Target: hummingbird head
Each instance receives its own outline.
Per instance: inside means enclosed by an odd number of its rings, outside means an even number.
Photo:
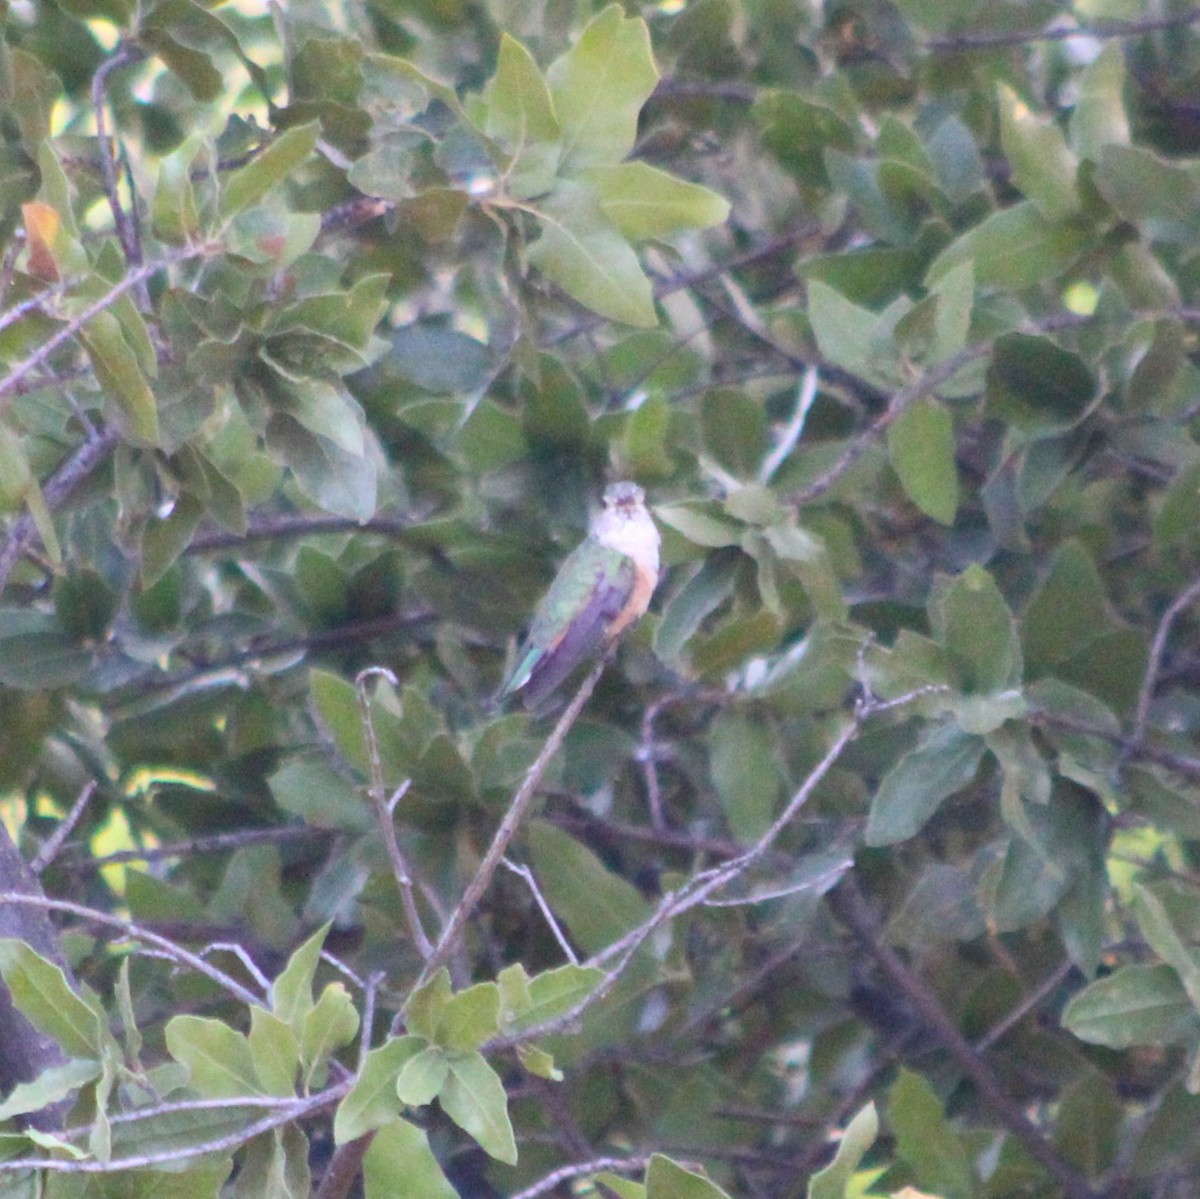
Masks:
[[[636,484],[628,481],[620,481],[607,486],[603,496],[603,503],[606,510],[616,513],[627,518],[638,516],[645,510],[645,494],[642,488]]]
[[[605,545],[631,557],[657,578],[659,567],[659,534],[645,503],[645,492],[636,484],[626,480],[608,485],[603,496],[603,509],[593,520],[591,535]]]

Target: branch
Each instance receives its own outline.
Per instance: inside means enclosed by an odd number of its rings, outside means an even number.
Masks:
[[[237,1149],[258,1135],[335,1105],[350,1089],[353,1080],[347,1080],[310,1097],[299,1099],[287,1106],[230,1134],[194,1145],[114,1159],[106,1162],[89,1159],[37,1158],[17,1158],[0,1161],[0,1174],[37,1169],[65,1173],[105,1174],[187,1161],[199,1156]]]
[[[221,988],[248,1005],[262,1006],[262,996],[254,993],[216,967],[211,966],[196,954],[132,921],[72,902],[18,892],[10,891],[0,892],[0,909],[5,905],[30,907],[69,914],[88,922],[116,929],[127,937],[154,947],[169,958],[202,974]]]
[[[631,1172],[645,1169],[649,1162],[649,1156],[637,1156],[629,1158],[605,1157],[561,1167],[546,1175],[536,1183],[512,1196],[512,1199],[534,1199],[555,1189],[562,1183],[604,1171],[621,1172]]]
[[[414,990],[423,985],[448,959],[455,948],[465,923],[473,913],[501,862],[510,843],[526,814],[543,774],[590,697],[609,660],[606,653],[592,669],[559,719],[539,754],[526,773],[482,860],[453,911],[432,954],[428,959]]]
[[[989,1066],[966,1039],[942,1006],[937,995],[912,973],[894,950],[879,937],[874,916],[851,875],[827,896],[831,909],[879,966],[890,982],[910,1003],[918,1017],[937,1038],[976,1088],[984,1100],[1032,1157],[1062,1189],[1067,1199],[1096,1199],[1096,1194],[1088,1183],[1052,1145],[1029,1119],[1022,1108],[1004,1089]]]
[[[121,43],[97,69],[92,81],[92,104],[97,133],[101,169],[106,196],[113,215],[115,229],[129,266],[139,266],[142,262],[143,256],[136,224],[130,220],[119,199],[116,158],[108,133],[105,112],[105,91],[109,75],[120,67],[141,61],[145,54],[132,43]],[[147,297],[140,293],[139,300],[145,305]],[[133,202],[136,207],[138,196],[134,195]],[[144,286],[138,290],[144,294]]]
[[[871,443],[893,423],[912,404],[949,380],[965,366],[992,353],[995,338],[967,347],[925,370],[917,379],[894,394],[884,410],[871,425],[854,438],[834,464],[805,487],[792,495],[792,502],[799,506],[818,498],[832,487],[859,459]],[[1091,318],[1073,313],[1056,313],[1041,320],[1023,323],[1021,332],[1042,334],[1076,328],[1088,323]]]
[[[97,870],[106,865],[130,862],[153,862],[176,858],[185,858],[198,854],[234,851],[250,845],[266,843],[275,844],[296,840],[329,841],[328,831],[307,826],[287,825],[276,828],[251,829],[235,833],[219,834],[157,845],[153,847],[118,851],[99,857],[95,856],[88,845],[79,843],[69,844],[57,859],[59,867],[78,872]]]
[[[108,291],[39,346],[37,350],[19,363],[0,382],[0,398],[14,392],[20,383],[30,372],[46,363],[51,355],[62,345],[78,334],[89,321],[112,306],[123,295],[168,266],[196,258],[213,255],[221,247],[205,243],[182,248],[152,262],[143,264],[128,273]]]
[[[389,536],[401,537],[411,531],[413,519],[376,517],[364,522],[355,519],[323,514],[288,514],[263,518],[253,522],[240,534],[224,531],[213,531],[195,536],[184,552],[188,554],[199,554],[242,547],[256,540],[273,540],[318,534],[359,533],[373,533]]]
[[[924,46],[934,52],[953,52],[975,49],[1019,45],[1039,41],[1065,40],[1076,37],[1087,37],[1099,39],[1128,38],[1151,33],[1187,27],[1200,21],[1200,8],[1193,8],[1175,16],[1137,20],[1103,20],[1052,25],[1040,30],[1004,31],[954,35],[926,40]]]
[[[364,730],[370,770],[368,791],[387,850],[411,936],[422,958],[427,962],[433,954],[433,947],[426,934],[415,900],[412,871],[399,844],[396,834],[394,815],[396,805],[410,787],[411,779],[405,781],[389,802],[387,795],[378,743],[366,687],[367,680],[378,674],[397,686],[396,676],[384,668],[372,667],[360,672],[355,679],[358,701]]]
[[[1152,642],[1145,674],[1139,693],[1132,736],[1133,745],[1140,745],[1145,738],[1149,717],[1149,712],[1171,629],[1174,622],[1181,613],[1200,598],[1200,577],[1192,582],[1168,607],[1163,614],[1158,625]]]
[[[105,460],[118,443],[119,438],[115,430],[106,430],[80,445],[43,487],[43,497],[47,507],[52,511],[59,507],[73,489]],[[0,594],[4,590],[13,567],[36,534],[36,525],[31,514],[27,510],[15,520],[0,551]]]

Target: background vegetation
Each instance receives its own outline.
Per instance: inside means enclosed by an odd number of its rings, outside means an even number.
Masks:
[[[0,1195],[515,1198],[616,1193],[622,1199],[887,1195],[1164,1199],[1195,1195],[1200,1174],[1200,658],[1200,375],[1194,357],[1200,229],[1199,11],[1168,0],[680,0],[618,7],[578,0],[329,0],[264,6],[187,0],[12,2],[0,7],[0,785],[8,834],[0,839]],[[602,671],[575,682],[550,714],[492,704],[520,631],[607,478],[643,484],[664,537],[664,573],[652,610]]]

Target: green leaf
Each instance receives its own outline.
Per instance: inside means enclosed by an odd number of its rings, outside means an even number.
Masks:
[[[836,1155],[831,1163],[810,1177],[807,1192],[807,1199],[845,1199],[847,1188],[861,1161],[878,1134],[879,1122],[874,1103],[869,1103],[857,1113],[846,1127],[839,1141]]]
[[[356,787],[323,756],[292,757],[267,780],[272,796],[279,807],[299,817],[314,827],[360,834],[367,833],[376,827],[374,816],[361,790]]]
[[[985,749],[985,741],[980,737],[965,733],[955,725],[945,725],[933,729],[914,750],[902,757],[883,778],[872,802],[865,835],[866,844],[873,846],[892,844],[913,837],[933,815],[944,801],[972,781]]]
[[[1073,1163],[1089,1177],[1098,1177],[1112,1165],[1120,1140],[1123,1111],[1120,1099],[1110,1078],[1098,1070],[1090,1070],[1064,1088],[1057,1116],[1055,1144]]]
[[[948,1199],[971,1199],[974,1194],[974,1178],[966,1148],[945,1117],[942,1105],[925,1077],[903,1068],[889,1093],[888,1118],[896,1137],[897,1151],[912,1170],[920,1186]]]
[[[233,1199],[307,1199],[311,1194],[311,1175],[308,1164],[309,1141],[297,1125],[289,1124],[259,1135],[249,1142],[242,1154],[233,1192]]]
[[[945,525],[954,524],[958,501],[958,478],[955,458],[956,448],[952,418],[947,408],[931,396],[911,403],[889,427],[887,437],[889,458],[908,496],[922,512]]]
[[[426,1133],[407,1121],[396,1119],[379,1128],[364,1156],[363,1165],[363,1182],[366,1199],[459,1199],[459,1193],[449,1183],[429,1145]]]
[[[197,135],[187,139],[176,151],[162,159],[151,209],[151,218],[155,234],[164,242],[171,245],[183,245],[196,238],[200,230],[200,222],[191,175],[193,165],[204,144]]]
[[[505,1035],[514,1035],[524,1029],[541,1025],[573,1009],[593,992],[605,977],[603,970],[571,964],[543,972],[529,979],[519,962],[501,972],[497,980],[501,997],[500,1026]]]
[[[729,217],[729,202],[706,187],[687,182],[642,162],[630,162],[609,166],[592,167],[579,176],[591,186],[598,198],[601,212],[628,240],[635,241],[665,237],[682,230],[707,228],[721,224]]]
[[[1119,216],[1135,225],[1147,239],[1187,245],[1196,239],[1200,226],[1200,181],[1185,167],[1165,159],[1142,146],[1107,144],[1098,151],[1094,181],[1097,188]]]
[[[101,312],[86,323],[79,335],[102,389],[115,406],[119,425],[124,436],[134,444],[150,447],[159,442],[159,421],[157,403],[154,394],[142,372],[137,356],[126,340],[120,323],[111,312]]]
[[[1106,145],[1127,145],[1130,141],[1130,127],[1124,99],[1124,90],[1126,74],[1124,55],[1118,42],[1110,42],[1083,72],[1076,85],[1076,100],[1070,122],[1070,139],[1072,147],[1080,159],[1096,160]]]
[[[966,347],[971,321],[975,288],[974,261],[966,260],[943,274],[934,282],[931,293],[937,300],[933,342],[928,357],[928,362],[935,363],[943,361],[962,351]],[[953,394],[948,383],[939,388],[940,394]]]
[[[72,1059],[62,1064],[46,1068],[31,1082],[18,1083],[0,1104],[0,1121],[6,1121],[18,1116],[40,1111],[58,1102],[99,1076],[101,1072],[101,1065],[95,1060]]]
[[[476,1049],[499,1031],[500,991],[496,983],[479,983],[453,995],[442,1007],[436,1033],[436,1042],[449,1053],[463,1052]]]
[[[269,191],[288,177],[311,153],[320,135],[320,123],[310,122],[287,130],[248,163],[235,171],[222,182],[219,211],[222,219],[227,222],[236,215],[262,199]]]
[[[500,1078],[480,1053],[473,1052],[449,1059],[450,1074],[439,1094],[439,1103],[448,1116],[466,1132],[491,1156],[510,1165],[517,1162],[517,1151],[507,1111],[507,1097]]]
[[[697,545],[714,548],[740,546],[743,534],[741,525],[713,513],[710,505],[680,504],[659,506],[654,509],[655,516]]]
[[[323,1085],[328,1063],[333,1054],[353,1040],[359,1028],[359,1015],[350,996],[341,982],[330,982],[323,990],[320,998],[305,1018],[300,1038],[301,1062],[308,1089],[314,1090]]]
[[[518,199],[527,199],[549,191],[557,174],[561,152],[559,125],[548,86],[531,53],[507,33],[502,33],[496,72],[482,95],[485,111],[482,131],[515,156],[507,169],[507,192]]]
[[[1195,1033],[1195,1011],[1176,971],[1167,965],[1128,965],[1091,984],[1073,996],[1063,1010],[1062,1026],[1084,1041],[1117,1049],[1148,1045],[1169,1045]]]
[[[727,600],[732,593],[738,572],[741,555],[735,551],[709,554],[697,573],[667,600],[660,620],[654,630],[654,652],[665,663],[675,663],[689,641],[707,617]]]
[[[771,731],[764,720],[730,711],[719,716],[709,731],[710,772],[731,831],[738,841],[747,844],[755,842],[767,829],[776,815],[783,782],[776,760],[776,747]]]
[[[61,968],[40,955],[22,941],[0,938],[0,973],[16,1007],[37,1030],[53,1039],[69,1057],[83,1059],[101,1059],[111,1041],[96,1012],[69,985]]]
[[[890,385],[897,367],[894,353],[890,355],[879,344],[880,316],[853,303],[817,278],[808,283],[808,313],[821,355],[833,364],[841,366],[864,379],[886,386]]]
[[[1152,950],[1175,970],[1194,1007],[1200,1012],[1200,959],[1172,918],[1173,914],[1160,894],[1144,885],[1135,885],[1133,895],[1133,909],[1139,928]],[[1195,927],[1196,904],[1193,896],[1185,893],[1176,897],[1173,907],[1183,907],[1190,918],[1184,927]]]
[[[684,1168],[662,1154],[655,1153],[651,1156],[646,1173],[646,1199],[730,1199],[726,1192],[701,1174]]]
[[[540,203],[535,212],[542,235],[529,249],[528,260],[577,301],[605,317],[643,328],[658,325],[651,286],[628,242],[602,214],[595,193],[587,183],[565,181]]]
[[[1048,338],[1011,332],[997,339],[987,373],[988,414],[1007,421],[1028,437],[1044,437],[1073,427],[1090,411],[1099,394],[1096,379],[1079,356],[1058,346]]]
[[[408,1106],[415,1107],[428,1105],[441,1092],[449,1073],[449,1060],[443,1050],[435,1045],[427,1045],[407,1060],[399,1071],[395,1084],[395,1092],[400,1101]]]
[[[204,507],[201,501],[188,491],[178,496],[165,517],[150,520],[143,531],[142,542],[141,578],[144,587],[149,588],[161,579],[187,548],[204,514]]]
[[[1113,631],[1113,621],[1106,601],[1104,584],[1089,551],[1079,539],[1072,539],[1060,547],[1051,560],[1049,572],[1029,603],[1022,623],[1022,643],[1027,661],[1036,669],[1045,669],[1053,664],[1076,656],[1100,635]]]
[[[278,1017],[258,1006],[251,1006],[251,1029],[247,1038],[256,1073],[268,1093],[282,1097],[293,1095],[300,1058],[299,1042],[292,1028]]]
[[[531,825],[528,835],[534,869],[542,890],[553,909],[570,930],[573,939],[588,953],[597,952],[637,925],[649,914],[646,902],[636,888],[624,878],[606,868],[598,857],[568,834],[550,824],[538,821]]]
[[[980,287],[1022,290],[1061,273],[1088,246],[1087,236],[1082,226],[1072,221],[1048,221],[1030,200],[994,213],[969,229],[937,256],[926,272],[926,286],[932,286],[950,270],[969,260],[973,260],[976,284]]]
[[[999,90],[1002,147],[1012,167],[1015,184],[1047,220],[1054,221],[1070,217],[1079,211],[1080,201],[1076,183],[1077,162],[1058,126],[1049,120],[1038,116],[1008,87],[1001,83]]]
[[[973,564],[957,578],[940,586],[930,600],[930,618],[939,642],[944,645],[957,667],[963,690],[969,694],[985,694],[1014,686],[1020,682],[1022,668],[1020,650],[1015,624],[1004,598],[991,575],[981,565]]]
[[[313,1009],[312,986],[323,945],[330,928],[328,922],[293,952],[284,970],[273,982],[270,995],[274,1015],[285,1022],[299,1035],[309,1014]]]
[[[314,435],[290,415],[278,414],[271,418],[267,428],[268,447],[282,458],[292,470],[297,484],[307,497],[328,512],[365,522],[375,514],[377,498],[376,461],[372,455],[361,456],[347,452],[325,437]]]
[[[438,970],[426,983],[411,994],[404,1006],[405,1023],[409,1031],[430,1041],[434,1042],[443,1012],[452,995],[449,971],[443,967]]]
[[[619,1199],[646,1199],[646,1189],[645,1185],[618,1176],[607,1171],[602,1171],[595,1176],[595,1180],[616,1194]]]
[[[263,1095],[264,1091],[257,1075],[247,1038],[220,1020],[181,1014],[172,1018],[166,1026],[165,1035],[167,1047],[172,1057],[188,1069],[190,1087],[205,1098],[228,1098]]]
[[[340,1146],[386,1124],[399,1114],[401,1101],[397,1093],[397,1079],[405,1064],[426,1046],[423,1036],[403,1036],[390,1039],[367,1054],[354,1085],[338,1106],[334,1122],[334,1142]]]
[[[561,172],[574,173],[587,167],[617,163],[627,156],[635,142],[639,112],[658,82],[647,26],[640,18],[625,19],[621,7],[613,3],[591,20],[574,46],[548,69],[547,79],[562,132],[563,155]]]

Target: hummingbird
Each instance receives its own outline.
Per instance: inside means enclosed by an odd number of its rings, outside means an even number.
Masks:
[[[602,510],[593,518],[587,538],[567,557],[537,609],[513,670],[500,693],[500,699],[523,689],[526,706],[534,707],[560,685],[582,661],[611,646],[618,636],[645,613],[659,577],[660,536],[646,506],[643,489],[631,482],[616,482],[605,489]]]

